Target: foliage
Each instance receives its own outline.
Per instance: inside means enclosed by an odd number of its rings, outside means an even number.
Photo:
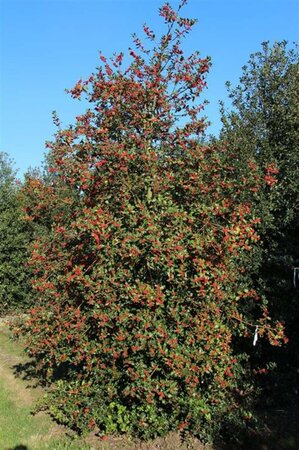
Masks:
[[[15,172],[11,161],[9,160],[8,155],[2,152],[0,155],[0,314],[11,312],[18,310],[23,310],[30,304],[29,285],[29,270],[26,265],[26,261],[29,256],[28,246],[31,239],[30,234],[30,227],[28,223],[23,220],[23,215],[19,197],[19,187]]]
[[[298,124],[298,80],[299,76],[298,65],[298,53],[296,47],[289,49],[286,41],[275,43],[271,48],[268,42],[263,43],[262,51],[252,54],[247,64],[243,68],[243,73],[240,79],[240,85],[233,90],[227,82],[233,109],[227,114],[222,106],[222,117],[223,123],[222,138],[227,140],[232,146],[251,158],[255,157],[259,165],[264,168],[270,164],[266,178],[266,185],[264,189],[265,198],[269,203],[268,208],[275,219],[268,219],[264,226],[272,231],[280,230],[291,222],[298,210],[298,172],[299,158],[297,149],[299,137]],[[270,190],[266,187],[272,184],[271,175],[276,173],[278,169],[278,174],[275,189]]]
[[[293,277],[293,267],[299,265],[299,131],[298,124],[299,64],[297,47],[290,48],[286,41],[275,43],[271,48],[267,42],[262,45],[262,50],[252,55],[244,68],[240,83],[235,89],[229,89],[233,110],[227,113],[222,108],[223,118],[222,139],[229,142],[239,154],[239,164],[244,165],[247,159],[255,157],[259,170],[264,173],[266,184],[254,199],[256,214],[263,219],[260,230],[261,240],[261,250],[255,271],[251,271],[251,276],[258,290],[268,297],[270,314],[284,322],[287,335],[290,341],[287,347],[274,354],[266,345],[262,350],[260,356],[265,366],[274,360],[279,366],[272,376],[272,382],[267,381],[268,389],[276,391],[275,386],[280,385],[280,402],[294,400],[298,383],[298,372],[299,362],[297,349],[299,344],[298,325],[299,316],[298,301],[298,290],[294,290]]]
[[[260,181],[254,160],[247,167],[246,174],[233,164],[235,156],[227,147],[205,146],[198,144],[205,125],[198,115],[202,107],[198,102],[210,61],[201,58],[197,52],[187,57],[181,49],[181,42],[196,21],[179,16],[184,0],[176,13],[167,3],[159,10],[168,30],[160,39],[145,25],[144,30],[150,46],[146,49],[136,35],[134,41],[137,51],[131,50],[132,63],[123,70],[123,54],[116,55],[109,61],[101,54],[102,66],[86,81],[80,80],[70,92],[74,98],[80,98],[85,93],[92,107],[67,129],[58,128],[55,140],[50,143],[49,173],[54,176],[46,183],[36,178],[28,178],[23,195],[28,198],[27,212],[30,222],[47,225],[47,231],[35,241],[31,261],[34,272],[35,304],[30,316],[19,332],[26,335],[28,353],[38,360],[38,368],[54,385],[45,403],[56,419],[81,431],[98,427],[102,433],[126,432],[148,438],[176,429],[188,431],[203,439],[211,438],[223,420],[233,417],[248,420],[251,416],[242,398],[246,396],[244,355],[234,354],[232,342],[239,335],[252,339],[253,323],[259,325],[259,333],[277,346],[283,335],[281,323],[271,329],[266,306],[248,284],[244,274],[250,261],[250,254],[259,238],[255,230],[259,220],[252,212],[246,192],[259,190]]]

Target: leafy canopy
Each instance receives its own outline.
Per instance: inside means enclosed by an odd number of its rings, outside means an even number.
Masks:
[[[19,195],[19,190],[20,186],[13,168],[13,164],[6,153],[0,152],[0,314],[9,313],[13,313],[17,310],[24,310],[30,303],[30,299],[29,270],[26,264],[29,254],[28,246],[31,239],[30,232],[30,226],[24,220]]]

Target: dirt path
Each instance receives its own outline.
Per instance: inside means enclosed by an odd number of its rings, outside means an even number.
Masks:
[[[13,366],[21,362],[21,358],[15,358],[1,352],[0,355],[0,377],[4,385],[5,389],[9,390],[12,394],[12,398],[15,403],[21,406],[33,405],[34,398],[30,390],[25,388],[20,383],[16,378],[11,370],[12,366]]]
[[[19,379],[17,379],[13,372],[13,367],[23,362],[25,358],[10,355],[2,351],[0,353],[0,378],[2,381],[6,390],[9,390],[12,394],[12,398],[15,403],[21,406],[32,406],[36,397],[33,396],[31,391],[25,387],[23,383],[21,383]]]
[[[12,398],[15,403],[21,406],[32,406],[38,395],[33,395],[32,391],[28,389],[22,381],[14,375],[14,368],[18,365],[26,362],[25,356],[11,353],[8,349],[12,347],[9,336],[7,321],[0,319],[0,335],[1,339],[0,341],[1,345],[0,350],[0,377],[4,385],[5,389],[9,390],[12,394]]]

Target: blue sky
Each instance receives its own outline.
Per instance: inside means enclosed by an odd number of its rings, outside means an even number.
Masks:
[[[68,96],[64,88],[71,88],[80,77],[87,78],[99,64],[98,53],[100,49],[108,57],[115,51],[125,51],[131,45],[131,33],[141,31],[141,26],[145,22],[156,31],[162,30],[163,24],[158,15],[158,8],[164,2],[155,0],[0,0],[0,42],[1,46],[0,77],[1,84],[0,151],[5,151],[13,158],[20,175],[30,167],[40,166],[45,153],[44,142],[51,138],[55,130],[50,113],[55,109],[65,125],[74,122],[75,116],[82,111],[82,105]],[[202,96],[211,102],[204,112],[212,123],[209,131],[216,134],[220,127],[218,101],[226,98],[225,81],[237,82],[243,66],[251,53],[259,50],[261,42],[268,40],[272,42],[283,39],[299,41],[299,2],[292,0],[189,0],[183,16],[198,18],[198,23],[184,44],[188,53],[198,49],[202,56],[211,56],[213,64],[208,79],[208,88]],[[179,2],[175,0],[170,3],[175,6]]]

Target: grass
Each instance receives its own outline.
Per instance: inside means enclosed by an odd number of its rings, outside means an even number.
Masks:
[[[93,448],[82,440],[74,441],[67,433],[65,429],[55,424],[47,414],[41,413],[34,415],[31,412],[35,402],[42,394],[42,390],[38,388],[35,389],[28,387],[28,382],[14,375],[14,366],[26,362],[26,358],[22,354],[22,344],[9,340],[9,333],[6,325],[1,324],[0,329],[0,442],[0,450],[60,450],[64,449],[75,450],[87,450]]]
[[[10,390],[7,389],[3,380],[0,380],[0,438],[1,448],[14,448],[17,446],[25,446],[29,449],[46,449],[50,447],[44,439],[50,432],[51,424],[50,424],[47,416],[31,416],[31,406],[24,405],[19,403]]]

